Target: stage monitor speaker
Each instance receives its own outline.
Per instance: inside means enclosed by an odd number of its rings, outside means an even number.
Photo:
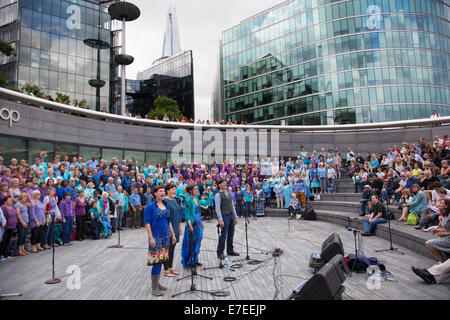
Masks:
[[[339,235],[337,233],[333,233],[331,236],[326,239],[322,245],[321,258],[324,264],[325,263],[329,262],[335,255],[339,254],[343,256],[345,256],[343,247],[342,242]]]
[[[290,296],[290,300],[339,300],[342,298],[342,294],[345,288],[342,285],[346,278],[346,275],[350,272],[343,256],[339,254],[336,255],[326,264],[309,280],[303,284]]]

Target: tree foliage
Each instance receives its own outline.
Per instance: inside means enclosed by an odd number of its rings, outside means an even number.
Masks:
[[[170,118],[168,119],[177,118],[181,119],[183,116],[182,112],[181,112],[176,100],[163,96],[159,96],[154,102],[154,108],[150,111],[148,115],[149,119],[153,119],[157,116],[159,120],[162,120],[165,114]]]
[[[14,55],[15,57],[16,53],[16,52],[13,46],[7,42],[1,39],[0,40],[0,52],[5,55],[9,57],[9,56]]]
[[[56,102],[58,102],[68,105],[70,105],[71,101],[69,96],[67,95],[61,94],[63,93],[56,92]]]
[[[16,55],[16,52],[13,46],[7,42],[1,39],[0,40],[0,53],[6,56]],[[9,77],[4,73],[0,65],[0,87],[5,87],[9,89],[13,89],[10,85],[9,81]]]
[[[33,84],[26,83],[25,86],[22,87],[22,92],[26,93],[26,94],[34,96],[39,98],[43,98],[44,95],[42,91],[42,88],[36,85],[31,85]]]

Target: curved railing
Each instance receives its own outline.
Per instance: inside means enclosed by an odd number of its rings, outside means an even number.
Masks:
[[[278,130],[286,132],[321,132],[370,130],[400,128],[425,127],[435,125],[450,125],[450,116],[433,119],[421,119],[402,121],[388,122],[365,124],[339,125],[315,126],[278,126],[256,125],[219,125],[209,124],[211,125],[171,122],[143,119],[128,117],[74,107],[21,93],[0,87],[0,97],[1,97],[21,103],[26,103],[41,107],[55,111],[61,111],[69,113],[73,115],[81,115],[100,120],[108,120],[113,122],[139,125],[153,127],[178,128],[194,129],[199,128],[224,130],[231,129],[242,129],[246,130],[250,129],[261,130]]]

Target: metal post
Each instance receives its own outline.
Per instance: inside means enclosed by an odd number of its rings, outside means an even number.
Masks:
[[[126,74],[126,66],[122,64],[121,69],[121,115],[125,117],[125,104],[126,98],[125,100],[126,91],[126,87],[125,89],[126,83],[126,78],[125,80]],[[121,38],[122,46],[122,54],[125,54],[125,35],[126,31],[125,26],[126,23],[125,16],[122,21],[122,40]]]

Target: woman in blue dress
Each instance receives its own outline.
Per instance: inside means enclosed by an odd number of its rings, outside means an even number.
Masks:
[[[203,234],[204,225],[201,219],[201,212],[198,197],[198,187],[195,185],[189,185],[186,189],[186,200],[185,213],[186,223],[181,253],[182,257],[181,262],[184,268],[187,268],[193,266],[201,266],[202,264],[198,262],[198,257],[201,245]]]
[[[283,190],[285,201],[285,207],[286,209],[289,207],[290,201],[291,196],[293,192],[292,187],[289,181],[289,180],[286,179],[284,183],[284,190]]]
[[[313,194],[315,194],[319,193],[320,186],[318,174],[318,170],[315,163],[313,163],[310,172],[310,179],[311,183],[310,186],[312,190]]]
[[[149,259],[153,259],[154,262],[151,273],[152,285],[152,294],[155,296],[162,296],[167,289],[159,283],[160,275],[162,267],[162,262],[158,264],[157,261],[161,254],[161,252],[169,249],[172,240],[172,244],[176,244],[176,240],[170,220],[170,210],[168,204],[164,199],[166,194],[164,187],[155,187],[152,193],[155,200],[154,202],[148,204],[144,210],[144,219],[149,241]]]

